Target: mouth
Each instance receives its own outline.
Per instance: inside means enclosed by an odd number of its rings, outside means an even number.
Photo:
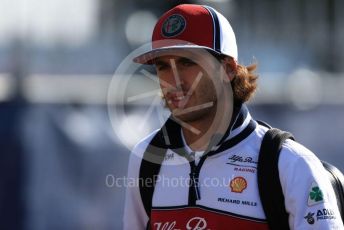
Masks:
[[[189,97],[187,96],[182,92],[177,92],[179,93],[172,93],[168,95],[167,96],[167,103],[171,105],[173,105],[173,107],[183,109],[189,100]]]

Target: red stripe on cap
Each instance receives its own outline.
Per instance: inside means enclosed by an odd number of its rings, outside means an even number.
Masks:
[[[187,4],[182,4],[172,9],[167,12],[160,18],[155,27],[153,32],[152,39],[152,48],[154,49],[163,47],[176,45],[195,44],[201,46],[205,46],[213,49],[213,29],[214,31],[212,18],[208,10],[203,7],[203,6]],[[164,36],[163,32],[162,32],[165,21],[169,19],[171,15],[180,15],[185,21],[185,28],[184,28],[174,35],[168,36]],[[156,41],[161,41],[158,43],[153,43]]]

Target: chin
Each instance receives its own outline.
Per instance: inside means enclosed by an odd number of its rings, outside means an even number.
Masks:
[[[179,113],[183,111],[178,109],[172,111],[172,116],[179,120],[180,120],[187,123],[195,122],[196,121],[201,120],[206,117],[209,116],[212,110],[212,108],[208,108],[204,109],[183,114],[181,114]]]

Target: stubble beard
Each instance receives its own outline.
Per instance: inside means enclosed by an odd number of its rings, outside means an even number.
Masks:
[[[214,97],[209,100],[207,100],[200,105],[198,106],[207,105],[211,105],[204,108],[194,110],[189,112],[185,112],[185,110],[189,108],[188,107],[182,108],[173,108],[169,107],[173,117],[186,123],[191,123],[202,120],[203,119],[208,118],[208,116],[214,116],[216,112],[217,100],[215,95]],[[192,106],[196,106],[198,105],[194,105]]]
[[[196,91],[201,92],[201,96],[196,94],[191,96],[190,99],[192,102],[192,97],[198,98],[197,104],[192,103],[188,107],[187,103],[184,108],[172,108],[169,104],[168,106],[171,112],[173,117],[182,121],[190,124],[201,120],[208,119],[211,117],[215,117],[217,109],[217,104],[218,100],[216,90],[214,86],[208,84],[209,82],[205,83],[201,83]],[[190,112],[187,112],[190,108]]]

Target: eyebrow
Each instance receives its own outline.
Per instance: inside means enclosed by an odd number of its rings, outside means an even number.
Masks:
[[[196,62],[191,59],[186,57],[181,57],[176,61],[181,62],[191,62],[195,63]]]

